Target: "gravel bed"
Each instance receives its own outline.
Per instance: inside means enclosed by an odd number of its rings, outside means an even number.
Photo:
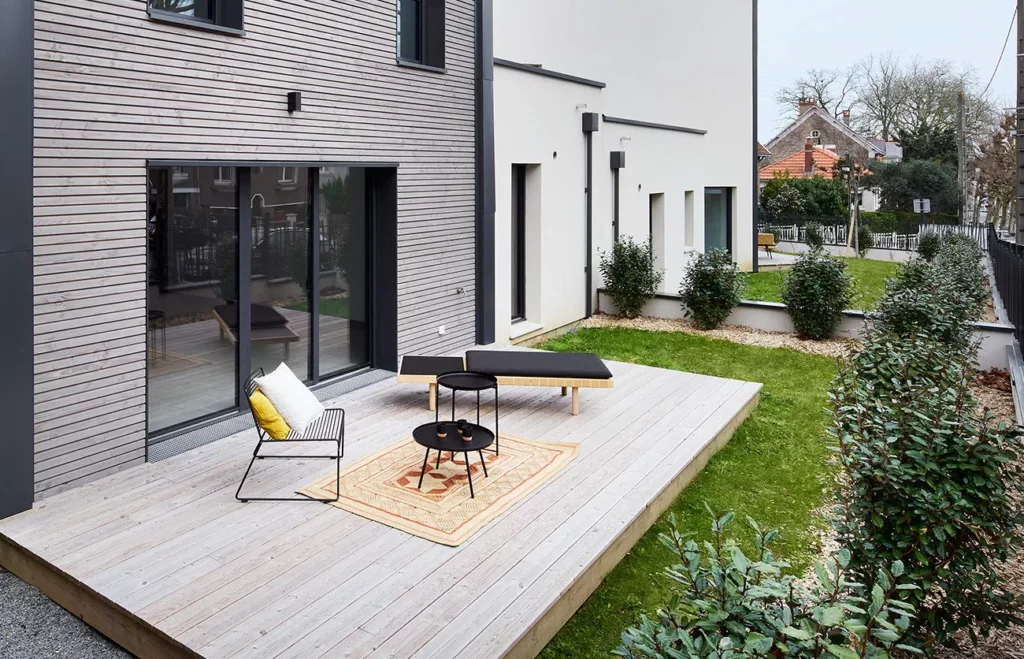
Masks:
[[[857,342],[846,339],[831,339],[820,341],[803,340],[790,333],[765,331],[741,326],[724,326],[718,329],[708,331],[699,329],[688,320],[645,317],[631,319],[603,314],[598,314],[582,322],[580,328],[619,327],[651,331],[681,332],[753,346],[773,348],[787,348],[807,353],[832,357],[844,357]]]
[[[41,593],[9,572],[0,568],[0,657],[15,659],[46,659],[59,657],[79,659],[126,659],[133,656],[114,644]]]

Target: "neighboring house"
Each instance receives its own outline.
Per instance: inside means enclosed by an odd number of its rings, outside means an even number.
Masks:
[[[871,139],[869,140],[881,153],[877,159],[886,162],[902,162],[903,158],[903,149],[901,145],[895,142],[878,139]]]
[[[812,140],[808,137],[803,151],[795,153],[784,159],[776,161],[759,169],[760,184],[762,189],[777,176],[785,176],[791,178],[811,178],[818,176],[828,179],[834,178],[836,173],[836,164],[841,160],[840,156],[833,151],[814,145]]]
[[[0,247],[3,361],[0,518],[28,508],[35,500],[143,462],[160,441],[214,432],[220,422],[249,414],[242,385],[252,369],[286,363],[312,386],[371,369],[395,370],[402,354],[447,354],[480,343],[508,342],[514,315],[550,331],[590,314],[597,301],[599,250],[611,250],[614,232],[654,241],[667,292],[676,290],[688,251],[725,246],[746,270],[752,266],[755,235],[754,2],[743,1],[746,19],[737,21],[736,7],[689,0],[649,0],[626,11],[610,0],[587,4],[502,0],[483,0],[403,0],[288,2],[277,0],[44,0],[11,4],[0,27],[0,78],[7,96],[0,131],[5,150]],[[679,68],[678,61],[715,63]]]
[[[611,250],[617,235],[652,241],[658,268],[665,270],[662,291],[676,293],[691,253],[709,248],[728,248],[743,270],[754,267],[754,212],[755,178],[753,1],[718,3],[695,0],[649,0],[624,7],[621,2],[553,3],[548,0],[498,0],[494,1],[496,246],[496,342],[519,341],[572,324],[594,312],[602,279],[599,269],[600,254]]]
[[[840,155],[851,154],[859,165],[866,166],[885,155],[885,150],[856,133],[849,124],[850,116],[848,112],[844,113],[842,120],[838,120],[828,111],[821,108],[813,100],[807,99],[799,103],[799,114],[796,120],[788,126],[766,145],[772,156],[772,162],[777,162],[803,151],[807,139],[811,139],[814,145],[827,148]]]
[[[771,152],[763,145],[758,141],[756,145],[757,158],[759,166],[767,163],[771,158]]]

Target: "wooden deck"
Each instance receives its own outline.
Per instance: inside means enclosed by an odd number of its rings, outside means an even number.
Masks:
[[[551,389],[509,388],[501,390],[502,430],[527,438],[581,443],[579,455],[565,470],[457,548],[441,546],[329,506],[314,503],[240,504],[232,496],[256,442],[253,430],[159,463],[144,465],[42,501],[33,510],[0,522],[0,563],[135,654],[144,657],[461,657],[534,657],[757,404],[760,385],[627,364],[609,363],[617,388],[583,392],[580,417],[570,416],[568,399]],[[348,410],[346,463],[408,435],[413,426],[433,418],[426,408],[426,387],[385,382],[352,393],[337,401]],[[262,461],[250,484],[262,492],[288,494],[330,471],[327,461]]]

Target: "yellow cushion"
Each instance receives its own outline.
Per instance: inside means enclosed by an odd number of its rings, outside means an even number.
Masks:
[[[285,439],[291,430],[269,399],[261,391],[256,390],[249,399],[258,425],[271,437],[276,440]]]

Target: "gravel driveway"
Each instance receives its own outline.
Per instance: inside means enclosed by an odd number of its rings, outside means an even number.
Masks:
[[[124,659],[133,656],[124,651],[52,601],[35,588],[27,584],[9,572],[0,568],[0,657],[7,659],[79,658],[84,659]]]

